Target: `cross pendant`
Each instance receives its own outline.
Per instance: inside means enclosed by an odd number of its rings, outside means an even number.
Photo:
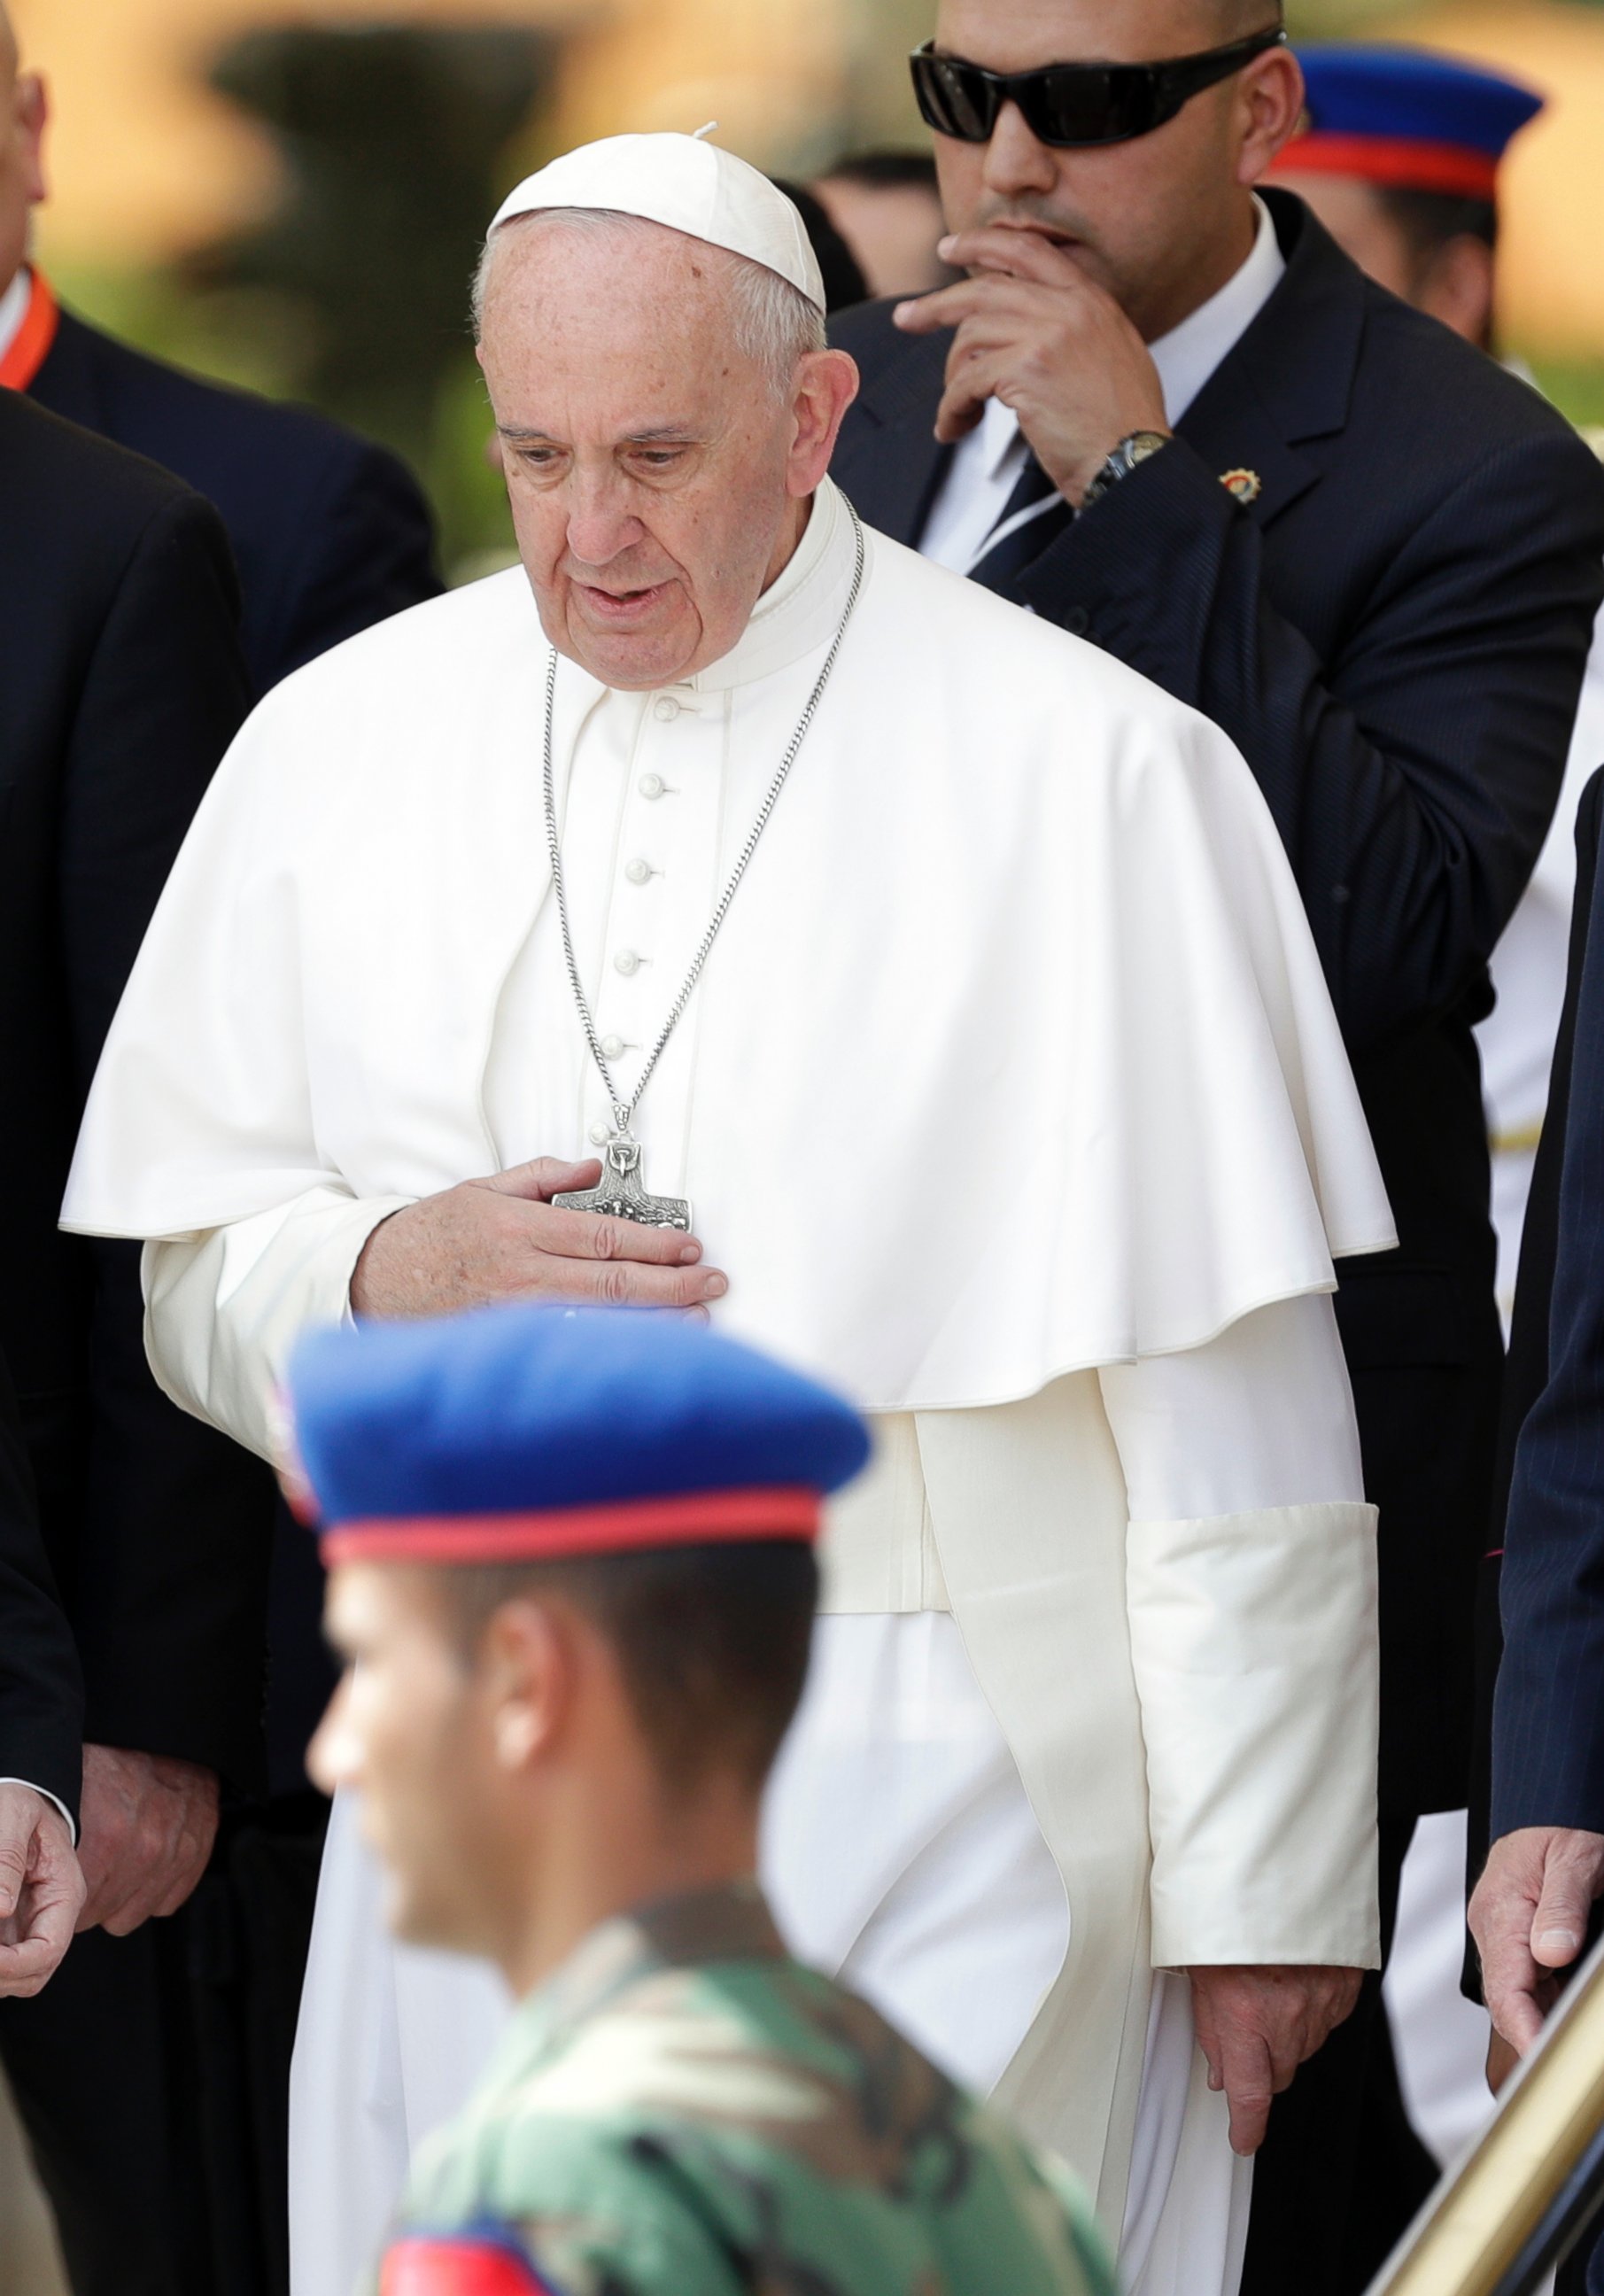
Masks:
[[[641,1148],[626,1132],[615,1132],[605,1144],[602,1176],[598,1185],[589,1190],[558,1193],[550,1201],[556,1206],[628,1220],[642,1226],[690,1232],[692,1207],[687,1200],[650,1194],[642,1187],[640,1176]]]

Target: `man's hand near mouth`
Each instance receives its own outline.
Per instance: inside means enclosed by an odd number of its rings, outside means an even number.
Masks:
[[[1012,410],[1038,460],[1065,497],[1078,508],[1086,488],[1115,446],[1139,430],[1168,431],[1160,377],[1140,334],[1109,292],[1089,280],[1069,252],[1041,230],[994,224],[943,240],[942,258],[973,275],[956,284],[896,307],[896,323],[911,334],[955,328],[935,432],[944,443],[955,443],[978,422],[988,398],[995,397]]]

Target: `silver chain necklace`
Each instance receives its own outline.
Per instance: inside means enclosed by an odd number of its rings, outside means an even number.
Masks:
[[[855,545],[855,570],[841,621],[800,718],[685,976],[631,1095],[624,1098],[614,1081],[582,983],[573,942],[555,806],[553,743],[557,651],[551,652],[546,679],[544,746],[544,793],[546,835],[568,975],[591,1054],[605,1085],[614,1124],[605,1145],[602,1181],[594,1189],[560,1193],[551,1200],[554,1204],[631,1220],[644,1226],[690,1231],[692,1210],[688,1200],[650,1195],[642,1185],[640,1146],[632,1134],[633,1116],[674,1030],[683,1016],[737,891],[821,703],[860,594],[865,562],[865,542],[862,525],[848,504]]]

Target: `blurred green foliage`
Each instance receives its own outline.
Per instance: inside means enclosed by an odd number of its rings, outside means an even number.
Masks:
[[[55,266],[52,275],[60,294],[83,316],[143,349],[222,382],[281,398],[318,400],[308,384],[310,322],[284,297],[259,291],[203,291],[177,272],[109,270]],[[471,342],[467,313],[468,279],[462,278],[461,337],[440,378],[423,442],[389,440],[411,464],[433,504],[440,529],[442,562],[448,574],[458,577],[510,561],[513,545],[503,481],[487,456],[493,419]]]

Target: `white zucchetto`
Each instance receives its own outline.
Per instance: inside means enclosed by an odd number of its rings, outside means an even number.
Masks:
[[[822,311],[826,300],[820,268],[801,216],[792,201],[753,166],[700,136],[667,132],[623,135],[588,144],[567,153],[520,183],[505,199],[490,225],[490,236],[503,224],[526,214],[562,208],[601,209],[641,217],[744,257],[780,275]]]

